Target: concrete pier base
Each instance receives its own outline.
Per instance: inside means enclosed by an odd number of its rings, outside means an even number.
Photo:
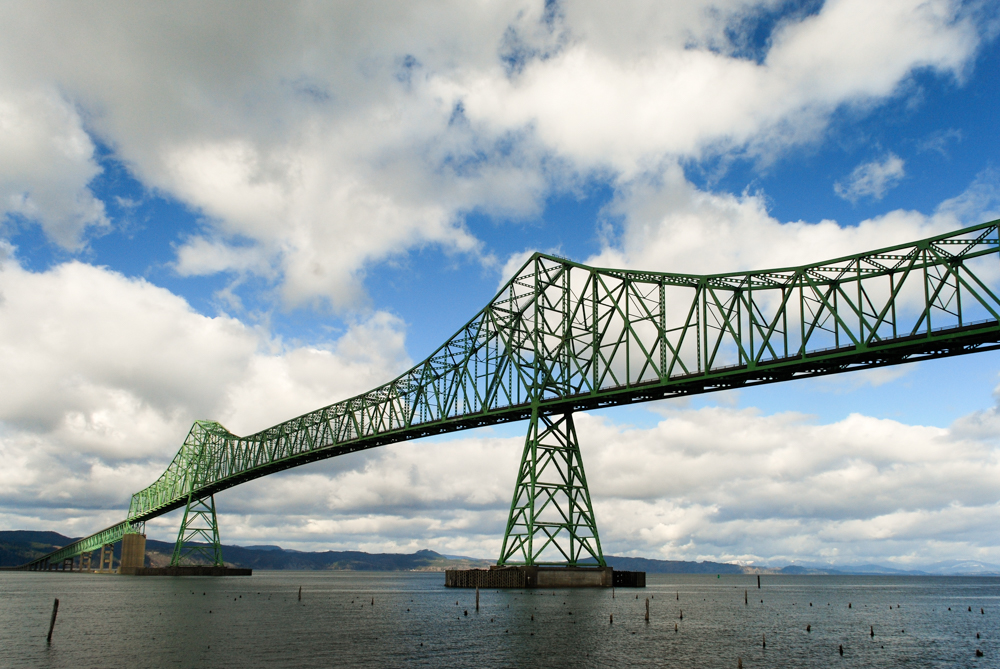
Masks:
[[[101,547],[100,551],[99,566],[97,570],[100,573],[112,573],[114,570],[114,548],[113,544],[106,544]]]
[[[610,567],[513,566],[509,567],[494,566],[487,569],[445,570],[445,587],[472,588],[490,588],[495,589],[603,587],[645,587],[645,572],[616,572]]]
[[[146,536],[143,534],[126,534],[122,537],[121,554],[121,559],[119,567],[119,573],[129,573],[125,570],[130,570],[144,567]]]

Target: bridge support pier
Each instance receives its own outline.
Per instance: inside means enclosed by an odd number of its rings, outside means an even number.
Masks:
[[[580,560],[587,559],[595,567],[606,567],[601,547],[572,413],[550,416],[542,414],[536,404],[532,412],[498,566],[517,566],[560,565],[577,568]]]
[[[217,567],[224,567],[218,529],[217,518],[213,494],[203,498],[195,498],[190,493],[169,567],[179,567],[185,564],[192,565],[209,565]]]
[[[98,572],[105,573],[113,573],[114,569],[114,544],[105,544],[101,546],[100,560],[98,570]]]
[[[121,561],[119,567],[119,574],[136,574],[138,569],[144,568],[145,556],[145,548],[146,538],[145,534],[129,533],[122,536]]]

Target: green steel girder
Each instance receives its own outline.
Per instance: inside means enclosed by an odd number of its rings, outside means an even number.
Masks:
[[[808,265],[760,271],[697,275],[590,267],[548,254],[535,253],[489,304],[425,361],[380,387],[241,438],[213,421],[197,421],[162,477],[133,496],[127,518],[134,523],[148,520],[246,481],[314,461],[400,441],[498,423],[530,419],[534,406],[541,415],[557,414],[975,352],[1000,348],[1000,220],[909,243]]]
[[[144,523],[126,520],[87,537],[82,538],[42,557],[20,567],[22,569],[47,569],[49,564],[56,565],[67,559],[98,550],[104,546],[120,541],[125,534],[144,534]]]

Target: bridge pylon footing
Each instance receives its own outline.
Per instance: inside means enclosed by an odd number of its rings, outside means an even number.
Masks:
[[[606,587],[645,587],[645,572],[625,571],[617,571],[610,567],[586,566],[567,567],[555,566],[493,566],[488,569],[445,570],[445,586],[461,588],[508,589],[552,588]]]

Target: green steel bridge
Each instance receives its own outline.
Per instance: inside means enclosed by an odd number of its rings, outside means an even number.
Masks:
[[[185,509],[171,565],[222,564],[214,495],[241,483],[311,462],[397,442],[500,423],[528,420],[529,426],[498,565],[604,563],[572,414],[580,411],[985,351],[1000,348],[1000,220],[905,244],[803,266],[712,275],[697,275],[591,267],[549,254],[535,253],[480,312],[423,362],[384,385],[248,436],[236,436],[214,421],[197,421],[165,472],[149,486],[133,495],[126,520],[20,567],[24,569],[52,569],[144,530],[145,521],[177,509]]]

